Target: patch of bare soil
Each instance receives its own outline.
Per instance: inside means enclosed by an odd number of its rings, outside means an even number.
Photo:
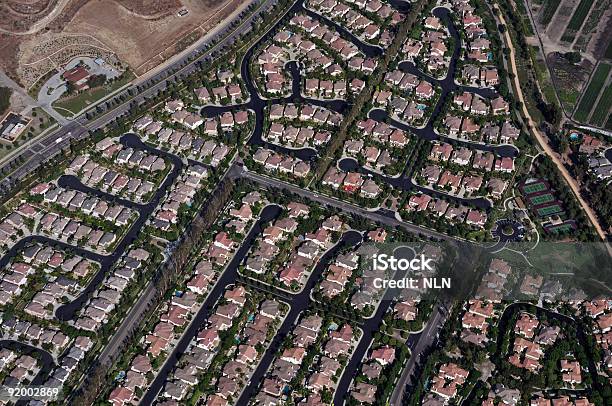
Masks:
[[[183,6],[180,0],[114,0],[119,4],[131,12],[143,16],[157,16],[168,15],[179,11]]]
[[[38,21],[37,33],[28,35],[12,35],[1,32],[2,24],[16,24],[17,18],[12,18],[7,22],[0,18],[0,67],[18,83],[32,85],[32,78],[42,76],[47,66],[63,62],[64,57],[81,52],[89,56],[92,52],[110,52],[115,54],[138,74],[142,74],[163,62],[203,35],[234,11],[244,0],[12,0],[0,2],[0,17],[4,14],[17,16],[15,9],[31,11],[31,21],[26,14],[21,15],[24,21],[22,34],[30,28],[33,22]],[[187,9],[187,15],[179,17],[177,12],[182,9]],[[52,21],[44,21],[44,27],[41,20],[45,15]],[[41,44],[45,45],[40,53]],[[53,18],[48,17],[53,12]]]
[[[27,31],[32,25],[46,16],[57,4],[59,0],[8,0],[0,2],[0,29],[16,32],[20,32]]]

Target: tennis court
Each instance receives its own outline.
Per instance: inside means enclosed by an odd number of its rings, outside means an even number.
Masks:
[[[536,183],[526,184],[524,185],[523,190],[525,194],[531,194],[543,191],[547,189],[546,183],[542,182],[534,182]]]
[[[564,232],[572,230],[574,228],[572,223],[565,223],[561,224],[552,226],[548,226],[547,228],[549,232]]]
[[[554,205],[543,207],[537,209],[537,212],[539,216],[544,217],[563,212],[563,210],[558,204],[554,204]]]
[[[529,197],[530,203],[535,206],[544,204],[552,202],[555,200],[555,197],[550,193],[534,196]]]

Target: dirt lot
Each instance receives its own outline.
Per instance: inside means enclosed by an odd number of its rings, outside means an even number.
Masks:
[[[180,50],[177,44],[185,45],[194,41],[236,9],[243,0],[9,0],[0,2],[0,68],[20,84],[28,88],[50,67],[61,65],[66,57],[75,54],[108,56],[109,52],[117,55],[119,60],[129,65],[137,75],[143,74]],[[181,17],[177,14],[180,9],[188,9],[188,15]],[[41,44],[50,44],[41,51]]]
[[[160,15],[166,15],[179,10],[183,6],[179,0],[116,0],[116,2],[135,14],[149,16]]]
[[[0,29],[7,30],[13,32],[22,32],[27,30],[35,23],[43,18],[50,13],[52,9],[56,6],[59,0],[8,0],[0,2]]]
[[[63,32],[80,33],[87,32],[94,33],[99,40],[117,53],[120,59],[128,63],[138,75],[147,70],[143,69],[142,65],[176,43],[181,38],[198,28],[216,9],[211,9],[204,6],[198,1],[185,1],[189,14],[184,17],[178,17],[176,13],[169,14],[164,17],[139,17],[128,11],[113,0],[102,0],[94,2],[90,2],[80,9]]]

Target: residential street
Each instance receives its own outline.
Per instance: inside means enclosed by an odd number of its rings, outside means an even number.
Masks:
[[[403,403],[403,398],[406,393],[406,387],[412,383],[414,369],[417,364],[423,362],[423,355],[436,341],[439,330],[444,324],[446,320],[446,314],[442,311],[439,305],[433,308],[435,309],[422,332],[417,335],[416,342],[412,340],[413,334],[408,338],[407,343],[411,350],[411,355],[406,364],[398,381],[389,402],[390,406],[401,406]]]
[[[240,54],[226,55],[227,49],[279,0],[252,0],[261,6],[251,17],[240,18],[246,4],[211,33],[111,98],[119,103],[101,103],[97,118],[82,115],[21,149],[0,170],[16,169],[0,182],[0,191],[7,196],[18,186],[23,192],[7,199],[0,229],[5,254],[0,259],[3,307],[23,327],[5,327],[5,338],[0,346],[37,356],[40,371],[29,384],[66,381],[67,405],[82,397],[96,403],[152,405],[171,399],[179,404],[252,404],[323,402],[339,406],[352,402],[403,405],[415,400],[411,393],[432,350],[453,348],[434,367],[436,376],[427,376],[425,396],[416,400],[458,404],[475,391],[471,378],[494,392],[494,384],[471,373],[477,363],[460,342],[447,346],[450,321],[440,341],[439,333],[451,316],[459,319],[452,337],[485,352],[506,338],[505,331],[488,329],[498,317],[503,328],[523,302],[503,306],[482,298],[481,290],[491,293],[518,291],[541,303],[564,285],[550,286],[521,251],[527,265],[489,256],[530,234],[529,219],[518,217],[515,203],[531,172],[524,167],[523,134],[499,81],[503,64],[480,10],[458,13],[471,4],[440,3],[423,11],[403,0],[368,1],[363,5],[304,0],[290,1],[268,27],[257,22],[257,38],[242,46]],[[508,60],[518,100],[530,131],[561,172],[602,239],[607,237],[588,201],[582,198],[577,184],[528,113],[518,77],[516,56],[508,30],[500,30],[510,51]],[[71,145],[154,99],[155,105],[131,122],[76,152]],[[547,315],[529,323],[532,339],[548,319],[571,324],[574,318],[542,306],[533,311]],[[53,328],[66,337],[61,353],[44,344],[43,328]],[[410,266],[378,268],[378,259],[391,252]],[[59,154],[68,164],[41,176],[35,172]],[[544,179],[540,190],[533,193],[564,210]],[[581,367],[596,381],[599,366],[593,360]],[[579,328],[578,342],[587,348],[590,331]],[[591,303],[594,314],[607,316],[612,310]],[[470,304],[452,306],[446,295],[460,297]],[[437,59],[419,60],[421,49],[428,57],[438,51]],[[273,374],[279,360],[282,376]],[[225,63],[207,67],[219,58]],[[501,12],[498,23],[507,25]]]

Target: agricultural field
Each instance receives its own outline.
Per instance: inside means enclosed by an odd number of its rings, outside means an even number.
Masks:
[[[600,63],[592,77],[592,78],[582,97],[575,112],[574,117],[577,121],[583,122],[587,121],[588,117],[596,102],[598,95],[603,89],[612,67],[610,64],[604,63]]]
[[[574,42],[573,49],[580,52],[586,53],[593,56],[594,60],[599,60],[603,58],[608,44],[612,38],[612,32],[608,29],[609,25],[612,21],[612,0],[594,0],[591,10]]]
[[[609,42],[604,55],[604,58],[608,59],[612,59],[612,41]]]
[[[575,38],[577,33],[581,28],[594,2],[591,0],[581,0],[574,12],[561,38],[561,42],[573,42]]]
[[[572,30],[576,30],[576,31],[580,29],[591,7],[594,2],[591,0],[581,0],[581,1],[574,13],[569,23],[567,28]]]
[[[543,8],[540,15],[540,22],[545,25],[548,25],[552,19],[558,7],[562,0],[545,0]]]
[[[527,6],[533,14],[538,36],[542,42],[546,56],[556,51],[561,53],[575,51],[581,52],[590,62],[595,63],[603,57],[611,37],[609,26],[612,21],[612,15],[611,0],[526,0]],[[523,7],[517,7],[517,11],[524,14]]]
[[[609,113],[612,106],[612,85],[608,84],[599,100],[597,105],[591,116],[590,123],[597,126],[603,126]]]

